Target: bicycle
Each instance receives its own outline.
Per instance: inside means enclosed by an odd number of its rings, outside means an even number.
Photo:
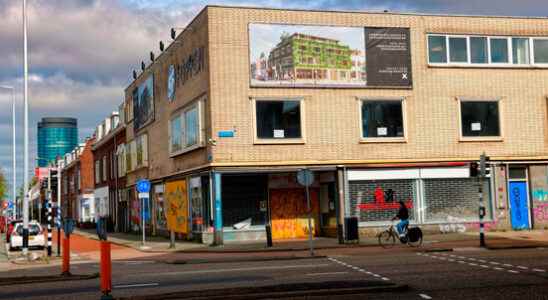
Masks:
[[[379,245],[385,248],[390,248],[394,246],[397,238],[402,244],[406,244],[411,247],[420,247],[422,244],[423,236],[422,231],[419,227],[415,227],[409,228],[406,225],[405,232],[405,236],[400,237],[398,233],[394,227],[394,222],[388,228],[388,229],[378,234],[378,239]]]

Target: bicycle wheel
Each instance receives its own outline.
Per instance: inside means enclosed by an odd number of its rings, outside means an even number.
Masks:
[[[420,228],[416,227],[412,228],[408,231],[408,240],[407,244],[412,247],[419,247],[422,245],[423,237],[422,231]]]
[[[387,230],[382,232],[378,235],[378,239],[379,245],[383,247],[384,248],[390,248],[394,246],[395,244],[395,236],[389,231]]]

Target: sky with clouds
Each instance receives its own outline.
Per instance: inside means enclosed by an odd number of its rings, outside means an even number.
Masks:
[[[92,134],[96,125],[123,101],[123,90],[131,81],[131,69],[138,69],[141,60],[147,60],[150,49],[157,52],[158,40],[169,41],[169,31],[171,27],[183,27],[207,4],[285,8],[343,10],[385,10],[406,12],[495,15],[540,16],[548,15],[548,0],[499,0],[495,1],[461,0],[295,0],[217,1],[191,0],[27,0],[29,27],[29,90],[30,164],[33,169],[36,152],[36,124],[41,117],[64,116],[78,118],[81,141]],[[17,105],[17,163],[22,166],[22,145],[23,141],[22,126],[22,0],[0,0],[0,85],[14,86]],[[0,90],[0,168],[11,181],[11,98],[8,91]],[[24,171],[20,166],[17,172],[19,185]]]

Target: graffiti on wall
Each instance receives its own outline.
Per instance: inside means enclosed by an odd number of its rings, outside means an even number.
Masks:
[[[548,202],[548,190],[543,189],[539,188],[540,189],[535,189],[533,192],[533,197],[534,201],[547,202]]]
[[[374,192],[374,203],[366,203],[358,204],[358,209],[363,210],[388,210],[399,209],[400,206],[398,202],[400,200],[395,197],[396,192],[392,189],[383,190],[381,186],[377,186]],[[409,209],[413,208],[413,203],[411,199],[404,200],[404,202],[407,208]]]
[[[548,221],[548,203],[544,204],[540,204],[536,206],[533,210],[534,217],[536,221],[543,222],[544,222]]]
[[[308,211],[307,202],[305,196],[304,189],[300,188],[296,189],[274,189],[270,190],[272,232],[272,239],[283,239],[304,238],[308,237]],[[319,233],[319,199],[317,189],[310,189],[310,200],[312,207],[312,230],[315,236]]]
[[[188,200],[186,180],[181,180],[177,181],[169,182],[165,185],[166,216],[167,224],[168,229],[180,233],[188,233]]]
[[[439,225],[439,229],[441,233],[464,233],[468,230],[476,230],[480,228],[479,222],[470,222],[465,219],[456,217],[449,215],[447,219],[446,223]],[[496,221],[490,221],[488,222],[484,222],[484,229],[487,230],[494,229],[496,226]]]

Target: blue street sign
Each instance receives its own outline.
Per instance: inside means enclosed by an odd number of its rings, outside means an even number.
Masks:
[[[136,188],[137,186],[137,191],[140,193],[146,193],[150,192],[151,185],[149,180],[143,179],[139,179],[141,180],[137,181]]]
[[[10,201],[8,203],[8,209],[12,209],[14,207],[14,203]]]

